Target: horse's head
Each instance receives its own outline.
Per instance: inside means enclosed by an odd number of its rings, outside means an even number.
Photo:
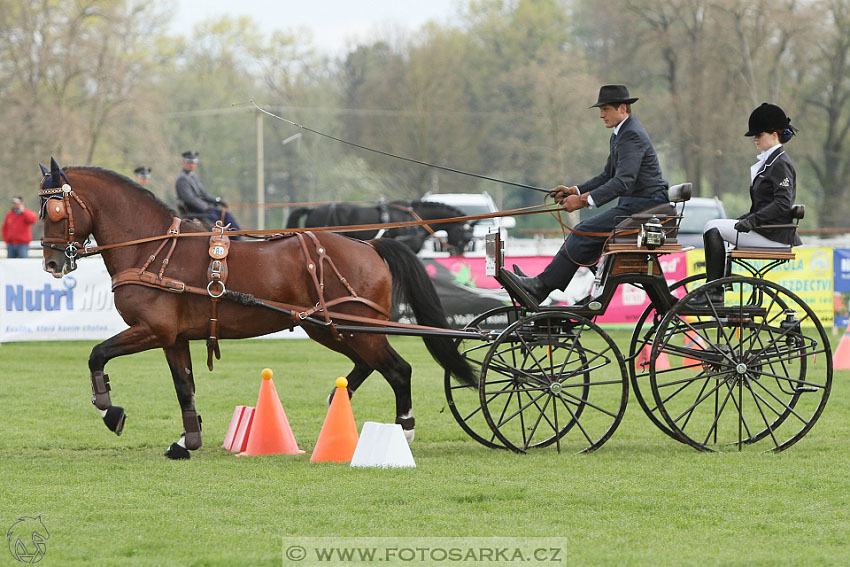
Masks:
[[[92,218],[87,206],[73,190],[69,179],[64,170],[51,157],[51,167],[49,171],[40,163],[41,171],[43,175],[39,192],[41,200],[39,215],[43,224],[43,268],[57,279],[76,269],[76,259],[85,248],[85,243],[92,230]]]
[[[445,229],[447,233],[447,239],[449,246],[449,251],[452,256],[462,256],[468,245],[474,239],[474,233],[473,228],[477,221],[457,223],[448,223]]]

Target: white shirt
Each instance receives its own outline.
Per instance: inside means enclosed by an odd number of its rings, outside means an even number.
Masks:
[[[751,184],[760,171],[764,168],[766,160],[768,157],[776,148],[781,146],[781,144],[777,144],[757,155],[757,162],[751,166]]]
[[[628,119],[631,115],[627,115],[625,119],[624,119],[614,128],[614,132],[613,132],[615,136],[618,135],[619,131],[624,124]]]

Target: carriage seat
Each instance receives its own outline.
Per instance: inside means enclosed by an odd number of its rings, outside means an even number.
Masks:
[[[673,203],[685,202],[691,198],[692,190],[692,183],[682,183],[669,188],[668,195],[671,203],[659,204],[638,213],[633,214],[615,226],[614,233],[609,242],[617,244],[633,244],[636,239],[635,230],[653,217],[657,218],[665,228],[667,244],[677,244],[677,234],[680,218]]]
[[[194,213],[187,211],[182,202],[178,201],[177,208],[180,218],[199,224],[205,228],[210,228],[209,218],[203,213]]]
[[[794,260],[796,256],[792,249],[792,245],[780,247],[755,247],[737,246],[730,251],[730,259],[736,259]],[[804,218],[805,212],[805,205],[799,204],[791,206],[791,217],[795,222],[786,224],[768,225],[764,225],[756,228],[792,228],[796,231],[799,221]]]

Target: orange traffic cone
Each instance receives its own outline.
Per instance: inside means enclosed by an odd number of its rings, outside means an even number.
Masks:
[[[704,350],[705,341],[695,331],[685,331],[684,336],[684,347],[689,349],[700,350]],[[698,364],[701,361],[683,356],[681,360],[681,366],[685,367]]]
[[[325,420],[321,430],[311,457],[311,462],[350,462],[358,442],[358,433],[347,390],[348,382],[346,378],[341,377],[336,380],[336,389]]]
[[[635,370],[638,372],[649,372],[649,363],[652,349],[651,344],[646,343],[639,353],[635,361]],[[662,351],[657,358],[656,366],[656,370],[665,370],[670,369],[670,364],[669,359],[666,353]]]
[[[833,355],[833,365],[834,369],[842,370],[843,369],[850,369],[850,324],[845,331],[836,350]]]
[[[262,382],[249,433],[245,451],[238,456],[252,456],[278,454],[303,454],[305,451],[299,450],[272,380],[273,372],[267,368],[262,371]]]

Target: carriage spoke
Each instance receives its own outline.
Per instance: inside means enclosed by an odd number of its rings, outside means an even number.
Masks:
[[[497,387],[489,382],[507,377],[513,382],[495,400],[484,407],[484,416],[498,438],[508,447],[518,451],[554,444],[559,449],[579,445],[579,449],[586,451],[595,449],[609,437],[620,422],[627,398],[623,359],[612,340],[593,323],[572,314],[549,311],[534,314],[516,322],[500,334],[482,364],[482,381],[478,389],[482,400],[487,400]],[[606,392],[617,392],[618,406],[611,405],[601,397],[589,401],[591,392],[598,392],[600,396],[607,396]],[[506,406],[500,398],[506,398],[512,392],[509,408],[500,415],[498,410]],[[621,375],[619,381],[609,374],[613,369]],[[590,378],[596,372],[604,372],[594,379]],[[566,436],[574,428],[574,435]]]
[[[751,387],[747,387],[753,397],[753,401],[759,412],[761,416],[767,430],[773,441],[775,447],[779,447],[780,444],[776,438],[772,425],[768,420],[760,403],[759,402],[759,398],[752,389]],[[775,411],[771,406],[771,410]]]

